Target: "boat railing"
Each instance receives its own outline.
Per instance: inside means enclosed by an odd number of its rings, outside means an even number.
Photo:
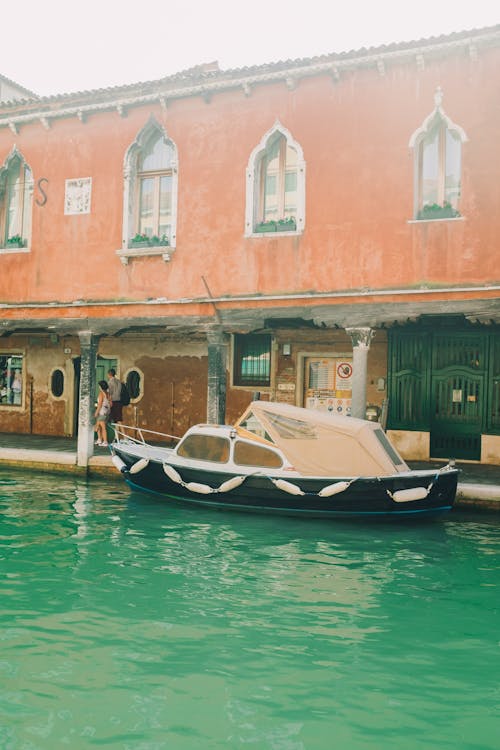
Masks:
[[[115,432],[114,442],[126,441],[141,444],[161,444],[174,442],[176,443],[180,441],[180,437],[135,426],[113,423],[113,427]]]

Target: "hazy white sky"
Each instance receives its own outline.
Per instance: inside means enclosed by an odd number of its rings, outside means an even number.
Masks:
[[[336,52],[451,33],[500,23],[500,3],[496,0],[336,0],[138,0],[82,0],[78,3],[65,0],[26,0],[19,2],[3,1],[1,11],[0,73],[41,95],[93,89],[157,79],[204,62],[216,61],[224,69]]]

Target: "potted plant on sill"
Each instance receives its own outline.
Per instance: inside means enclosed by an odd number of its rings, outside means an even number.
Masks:
[[[151,237],[145,234],[137,233],[130,241],[130,247],[137,248],[142,248],[156,246],[169,246],[169,241],[167,235],[163,234],[162,236],[154,235]]]
[[[256,225],[255,230],[256,233],[260,233],[277,232],[277,222],[273,220],[263,221]]]
[[[148,247],[149,245],[149,239],[147,235],[138,233],[130,240],[130,246],[135,248]]]
[[[153,235],[150,239],[150,245],[155,246],[168,246],[169,242],[168,238],[166,234],[164,234],[160,236],[156,235]]]
[[[460,216],[459,211],[454,208],[449,202],[445,201],[442,206],[436,203],[430,204],[425,204],[419,211],[417,215],[417,220],[455,218]]]
[[[277,223],[277,231],[296,231],[296,222],[295,217],[288,217],[284,219],[280,219]]]
[[[6,242],[6,246],[10,248],[11,247],[24,247],[25,245],[25,240],[18,234],[19,235],[14,235],[8,238]]]

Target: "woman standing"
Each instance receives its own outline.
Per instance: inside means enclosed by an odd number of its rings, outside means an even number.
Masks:
[[[110,411],[110,401],[108,397],[108,385],[106,381],[103,380],[98,382],[99,388],[99,393],[97,405],[95,413],[97,439],[95,444],[99,446],[108,446],[107,438],[106,427]]]

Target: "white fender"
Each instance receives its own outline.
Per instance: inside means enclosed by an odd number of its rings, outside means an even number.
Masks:
[[[122,473],[127,470],[127,465],[118,455],[114,454],[112,456],[112,462],[119,472]]]
[[[141,471],[146,468],[149,464],[149,459],[144,458],[139,460],[130,467],[129,472],[131,474],[135,474]]]
[[[184,487],[189,490],[201,494],[209,494],[213,492],[213,490],[210,486],[203,484],[195,482],[190,482],[185,484],[184,483]]]
[[[321,491],[318,492],[318,496],[323,497],[329,497],[338,493],[345,491],[349,487],[351,483],[347,481],[340,481],[342,482],[337,482],[324,487]]]
[[[421,500],[426,498],[428,494],[428,489],[424,487],[416,487],[412,488],[403,490],[398,490],[391,495],[392,499],[396,502],[409,502],[414,501]]]
[[[183,481],[180,475],[175,468],[165,463],[163,465],[163,469],[165,473],[168,477],[170,479],[175,483],[182,484]]]
[[[246,477],[244,476],[235,476],[221,484],[217,491],[222,492],[228,492],[236,488],[242,484]]]
[[[280,479],[276,479],[278,480],[273,480],[275,485],[280,489],[290,494],[297,495],[304,495],[305,493],[298,486],[287,481]]]

